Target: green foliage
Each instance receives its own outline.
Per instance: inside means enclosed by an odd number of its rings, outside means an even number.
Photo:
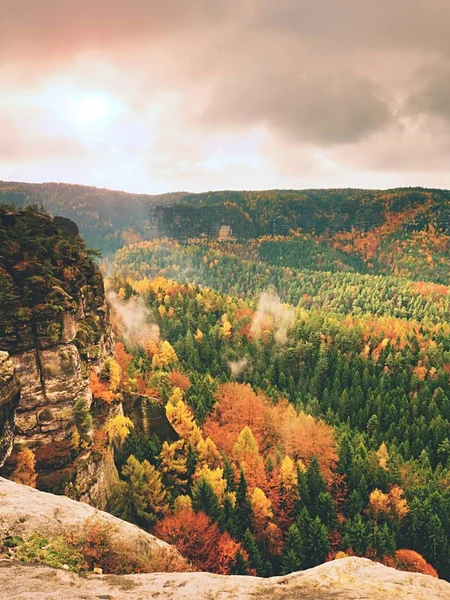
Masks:
[[[36,533],[18,547],[16,557],[20,560],[33,563],[41,563],[58,568],[68,568],[72,571],[79,572],[86,569],[86,563],[84,557],[80,548],[75,547],[70,544],[66,536],[62,535],[51,539],[48,539]]]

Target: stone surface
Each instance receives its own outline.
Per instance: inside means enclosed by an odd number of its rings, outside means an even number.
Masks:
[[[14,437],[14,413],[20,397],[20,388],[19,381],[15,374],[14,365],[7,352],[0,352],[0,467],[2,466],[12,450]]]
[[[401,572],[366,559],[352,557],[326,563],[313,569],[283,577],[266,579],[238,576],[224,576],[201,573],[146,574],[121,576],[115,575],[96,575],[80,576],[61,570],[9,561],[0,561],[0,599],[5,600],[48,600],[52,599],[79,600],[144,600],[152,598],[164,600],[368,600],[450,600],[450,584],[446,582],[424,575]]]
[[[37,531],[48,537],[52,537],[70,531],[95,514],[99,519],[107,521],[115,530],[114,536],[122,545],[125,541],[132,550],[142,557],[160,548],[170,549],[169,545],[132,524],[121,520],[105,512],[97,510],[84,502],[78,502],[67,497],[51,494],[18,484],[0,477],[0,538],[10,535],[18,535],[25,538]]]

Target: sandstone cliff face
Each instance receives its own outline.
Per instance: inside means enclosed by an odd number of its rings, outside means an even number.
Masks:
[[[14,413],[20,398],[20,390],[19,381],[16,377],[13,364],[7,352],[0,352],[0,467],[2,466],[12,451],[14,435]]]
[[[89,500],[103,507],[105,502],[104,472],[114,475],[111,452],[95,458],[85,449],[81,456],[73,447],[71,441],[75,426],[72,409],[78,400],[84,400],[87,407],[91,406],[92,396],[89,386],[89,373],[92,367],[100,371],[108,357],[113,356],[113,343],[108,308],[105,298],[102,275],[86,250],[74,223],[65,218],[54,218],[27,210],[18,212],[0,210],[0,350],[8,351],[21,387],[20,400],[15,410],[15,437],[13,454],[2,470],[7,474],[13,470],[18,450],[24,443],[35,452],[39,488],[62,492],[70,481],[73,496]],[[120,411],[122,406],[115,404],[110,410]],[[5,445],[11,436],[2,436]]]

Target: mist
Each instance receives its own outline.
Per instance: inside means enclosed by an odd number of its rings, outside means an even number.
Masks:
[[[151,341],[159,342],[160,334],[159,326],[155,323],[151,322],[152,316],[141,297],[131,297],[128,301],[122,300],[114,291],[107,291],[107,298],[111,311],[111,319],[117,332],[124,340],[127,346],[142,346]]]
[[[286,305],[281,302],[280,298],[276,293],[270,292],[263,292],[259,299],[257,310],[253,318],[251,328],[251,333],[256,336],[260,335],[266,314],[273,317],[273,324],[275,332],[274,337],[277,343],[281,345],[286,343],[287,339],[287,332],[295,317],[295,312],[294,308]]]

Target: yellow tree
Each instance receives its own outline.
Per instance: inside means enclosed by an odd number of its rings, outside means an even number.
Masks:
[[[144,470],[144,475],[147,485],[146,497],[148,506],[151,512],[157,516],[162,516],[168,512],[167,493],[162,482],[161,475],[157,469],[146,460],[142,462]]]
[[[119,414],[109,419],[104,426],[104,430],[107,436],[110,443],[114,443],[120,445],[123,443],[130,433],[134,426],[130,418]]]
[[[246,425],[240,432],[232,450],[232,455],[234,459],[245,472],[249,488],[253,488],[257,486],[264,486],[266,479],[263,459],[260,454],[257,442],[250,428]]]
[[[159,354],[160,360],[164,367],[172,365],[178,362],[178,358],[175,351],[169,342],[166,340],[161,343]]]
[[[287,455],[283,459],[280,466],[280,481],[283,486],[285,490],[291,490],[297,487],[298,482],[297,475],[297,470],[292,459]]]
[[[178,440],[171,443],[164,441],[159,457],[161,462],[160,467],[161,473],[165,474],[169,485],[178,486],[182,486],[186,481],[187,472],[186,447],[184,440]]]
[[[12,476],[13,481],[20,484],[35,488],[37,476],[35,467],[36,465],[35,455],[31,449],[25,447],[19,452],[18,456],[16,468]]]
[[[203,465],[195,470],[194,479],[195,482],[199,481],[203,479],[207,481],[211,486],[215,494],[221,503],[223,500],[227,484],[226,480],[223,477],[223,469],[219,467],[212,469],[207,465]]]

